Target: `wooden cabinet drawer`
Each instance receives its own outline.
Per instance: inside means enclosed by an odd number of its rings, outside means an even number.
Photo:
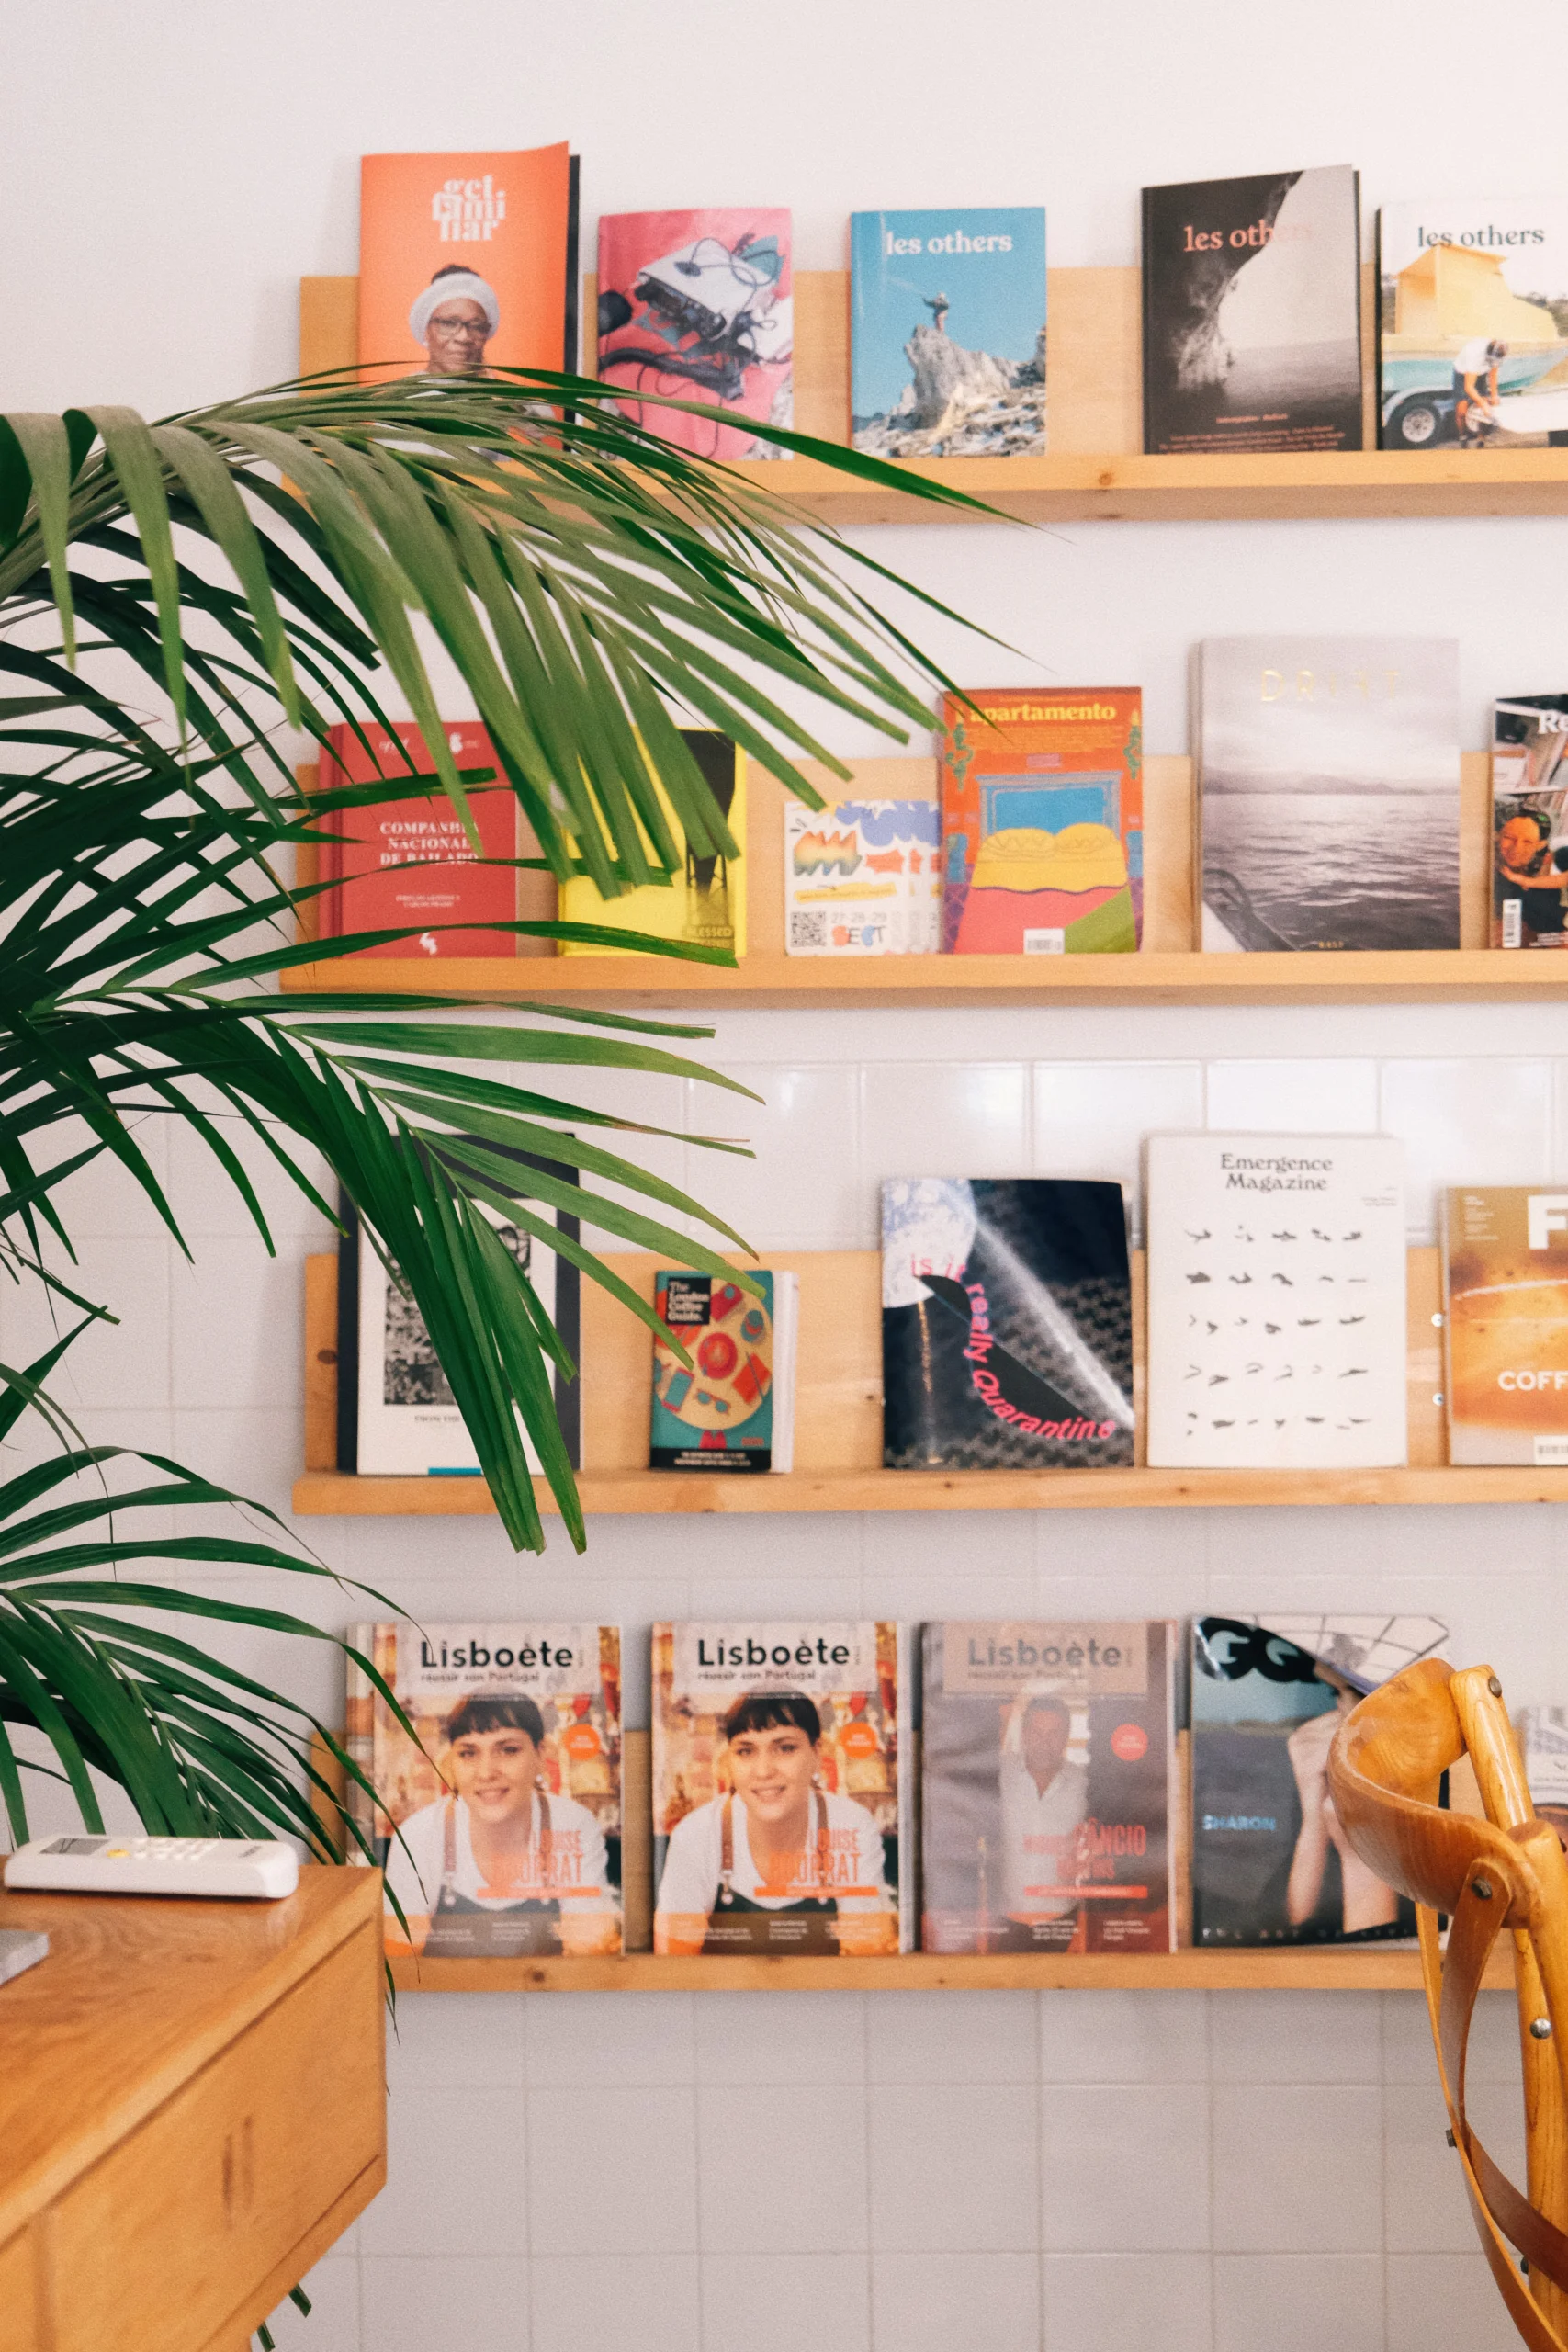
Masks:
[[[36,2265],[34,2242],[30,2231],[23,2231],[0,2248],[0,2352],[44,2352],[36,2300]]]
[[[63,2352],[188,2352],[209,2344],[288,2259],[319,2220],[385,2152],[384,2084],[378,1936],[368,1926],[352,1938],[68,2191],[47,2219],[51,2343]]]

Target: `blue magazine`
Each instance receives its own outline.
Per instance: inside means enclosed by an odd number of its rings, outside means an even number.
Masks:
[[[852,215],[852,441],[855,448],[886,458],[1034,455],[1046,448],[1046,243],[1043,208],[859,213]]]

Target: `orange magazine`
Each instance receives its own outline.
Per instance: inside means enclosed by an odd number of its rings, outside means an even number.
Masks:
[[[565,365],[572,205],[570,147],[564,142],[537,150],[469,153],[368,155],[362,159],[358,357],[367,381],[418,372],[459,375],[499,365],[560,370]]]
[[[1141,943],[1143,909],[1141,690],[1134,688],[975,690],[979,717],[953,695],[944,697],[941,789],[943,845],[943,947],[957,954],[1133,953]]]
[[[1544,1186],[1452,1186],[1441,1194],[1449,1447],[1451,1464],[1568,1465],[1568,1189]]]

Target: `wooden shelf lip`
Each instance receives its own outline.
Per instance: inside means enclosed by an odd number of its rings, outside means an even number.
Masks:
[[[750,955],[733,970],[644,956],[535,959],[361,959],[298,967],[283,975],[285,989],[304,993],[436,991],[454,995],[563,1001],[608,998],[670,1008],[725,1002],[739,1008],[891,1006],[918,1001],[940,1007],[1017,1003],[1213,1002],[1222,1003],[1535,1001],[1568,993],[1568,955],[1472,948],[1442,951],[1218,954],[1156,952],[1100,956],[927,956],[841,958]]]
[[[579,1488],[586,1515],[747,1515],[803,1512],[1206,1507],[1429,1505],[1535,1502],[1568,1504],[1568,1469],[1422,1466],[1351,1471],[1175,1470],[1144,1468],[1018,1471],[874,1471],[716,1476],[648,1471],[580,1475]],[[362,1476],[335,1472],[307,1472],[294,1484],[292,1508],[297,1516],[491,1515],[494,1506],[480,1478]],[[547,1514],[556,1508],[541,1480],[535,1490]]]
[[[901,1955],[871,1961],[826,1957],[668,1958],[639,1952],[618,1958],[418,1961],[407,1956],[392,1959],[392,1973],[399,1991],[844,1991],[1088,1989],[1419,1991],[1421,1983],[1419,1954],[1410,1949],[1187,1950],[1172,1954]],[[1491,1990],[1512,1986],[1511,1958],[1499,1951],[1492,1955],[1485,1981]]]
[[[1017,521],[1324,519],[1568,514],[1568,452],[1539,449],[1443,452],[1377,451],[1177,458],[1129,453],[1060,453],[1031,458],[950,459],[908,464],[908,471],[966,492]],[[786,465],[741,463],[734,470],[827,523],[841,524],[975,521],[961,511],[855,481],[813,461],[795,458]]]

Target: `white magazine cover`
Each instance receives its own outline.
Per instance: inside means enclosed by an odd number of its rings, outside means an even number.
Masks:
[[[1400,1465],[1406,1460],[1406,1274],[1402,1144],[1394,1137],[1195,1135],[1152,1136],[1147,1144],[1148,1326],[1148,1464],[1162,1467],[1353,1468]]]
[[[940,951],[942,933],[941,812],[934,798],[883,799],[853,797],[816,811],[793,799],[784,804],[785,952],[793,956],[932,955]]]

